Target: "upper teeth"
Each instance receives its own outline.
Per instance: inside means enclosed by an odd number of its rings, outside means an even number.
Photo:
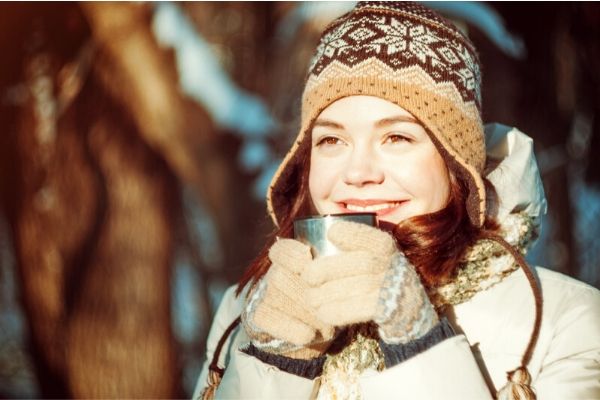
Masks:
[[[346,208],[352,211],[367,212],[372,211],[376,211],[385,209],[397,206],[400,202],[389,202],[391,203],[386,203],[370,205],[364,207],[356,205],[350,204],[346,204]]]

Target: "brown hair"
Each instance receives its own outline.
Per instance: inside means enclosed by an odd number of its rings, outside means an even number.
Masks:
[[[466,206],[467,183],[450,173],[450,195],[448,203],[443,209],[433,213],[413,217],[397,224],[392,231],[398,245],[415,268],[426,286],[436,286],[447,282],[456,270],[466,248],[475,242],[479,235],[480,229],[472,225],[468,217]]]
[[[460,174],[450,168],[450,197],[447,206],[438,212],[413,217],[397,224],[391,231],[398,245],[418,272],[424,284],[429,287],[444,284],[453,276],[466,249],[480,237],[483,229],[493,231],[497,229],[497,224],[487,219],[483,228],[478,228],[472,225],[469,219],[466,207],[466,196],[468,185]],[[299,161],[292,169],[297,176],[289,182],[294,182],[285,197],[289,200],[290,210],[280,222],[278,227],[268,238],[265,246],[247,268],[238,283],[237,293],[239,294],[248,283],[255,284],[268,270],[271,264],[267,254],[277,237],[286,238],[293,238],[293,220],[309,214],[312,208],[308,185],[308,177],[310,165],[310,150],[307,145],[310,141],[304,140],[303,149],[299,149]],[[491,186],[485,181],[487,191]]]

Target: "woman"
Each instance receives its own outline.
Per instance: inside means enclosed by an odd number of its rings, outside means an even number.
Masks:
[[[274,237],[236,286],[227,292],[216,315],[208,342],[208,361],[199,379],[195,396],[226,398],[508,398],[600,398],[600,296],[597,290],[560,274],[526,265],[521,256],[535,239],[545,201],[529,138],[518,132],[494,124],[484,133],[480,111],[480,73],[475,51],[469,40],[451,24],[419,4],[375,2],[360,4],[326,28],[311,66],[304,93],[301,132],[274,178],[268,194],[268,209],[277,227]],[[376,211],[380,229],[349,222],[339,222],[328,231],[329,239],[343,251],[335,255],[313,259],[308,247],[292,238],[292,221],[306,215]]]

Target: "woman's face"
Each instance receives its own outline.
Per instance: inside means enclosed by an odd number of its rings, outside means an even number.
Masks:
[[[379,220],[395,224],[408,218],[441,210],[446,206],[450,190],[449,175],[445,163],[423,127],[409,112],[395,104],[377,97],[369,96],[349,96],[336,101],[323,110],[316,120],[312,132],[311,160],[309,178],[309,189],[313,203],[320,214],[363,212],[376,212]]]

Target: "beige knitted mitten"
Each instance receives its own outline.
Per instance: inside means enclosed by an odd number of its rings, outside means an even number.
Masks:
[[[438,321],[438,317],[415,271],[406,258],[397,248],[393,237],[384,231],[366,225],[353,222],[342,221],[335,224],[329,229],[328,239],[343,251],[338,254],[319,258],[308,264],[302,273],[302,277],[310,286],[308,294],[310,304],[315,308],[317,317],[323,321],[335,326],[340,326],[372,320],[378,324],[380,337],[388,343],[405,343],[425,335]]]
[[[247,299],[242,316],[242,323],[254,346],[266,352],[293,358],[306,359],[320,356],[330,343],[334,333],[333,327],[320,321],[315,315],[315,311],[305,300],[307,285],[300,277],[301,272],[312,260],[310,248],[298,241],[290,239],[280,239],[270,248],[269,257],[272,262],[270,269]]]

